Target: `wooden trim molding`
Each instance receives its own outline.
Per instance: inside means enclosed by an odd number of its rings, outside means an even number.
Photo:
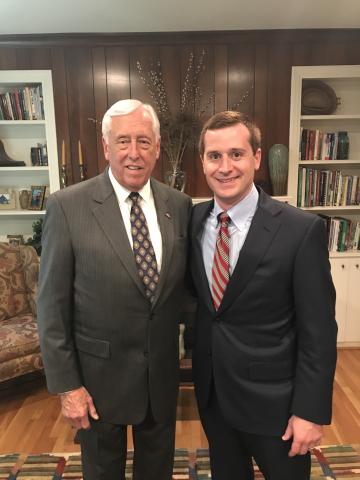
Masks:
[[[255,43],[305,43],[337,41],[342,42],[358,41],[360,37],[360,29],[293,29],[291,30],[254,30],[190,32],[150,32],[118,33],[74,33],[42,34],[0,35],[0,46],[16,47],[27,46],[47,47],[60,46],[95,46],[138,45],[190,44]]]

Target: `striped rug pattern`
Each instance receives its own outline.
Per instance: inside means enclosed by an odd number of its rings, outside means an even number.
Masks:
[[[22,455],[23,454],[0,455],[0,480],[82,480],[81,467],[81,454],[67,453],[60,454]],[[335,445],[321,447],[314,449],[312,455],[312,463],[311,480],[360,480],[360,445]],[[199,450],[190,453],[185,449],[176,449],[173,475],[173,480],[211,480],[208,450]],[[129,451],[127,462],[126,479],[130,480],[132,476],[132,469],[133,453]],[[255,480],[264,479],[255,464]]]
[[[355,479],[360,480],[360,445],[335,445],[331,446],[316,447],[312,452],[312,459],[311,480],[346,480]],[[207,449],[196,450],[195,470],[196,472],[196,480],[211,480],[208,451]],[[259,472],[258,467],[254,464],[256,480],[263,480],[263,475]]]
[[[0,480],[82,480],[81,465],[81,458],[80,454],[74,454],[66,453],[64,454],[19,455],[21,454],[4,455],[0,455]],[[176,449],[173,473],[173,480],[190,480],[189,465],[189,457],[187,449]],[[128,452],[126,472],[126,479],[132,479],[132,474],[133,452]]]

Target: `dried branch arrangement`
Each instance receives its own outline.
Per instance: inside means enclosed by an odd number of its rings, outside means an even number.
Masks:
[[[190,52],[180,100],[180,109],[176,112],[171,112],[168,103],[168,99],[160,60],[146,73],[144,73],[141,63],[137,60],[137,69],[142,83],[146,86],[153,101],[154,107],[158,114],[161,128],[162,149],[167,154],[172,171],[176,173],[181,170],[182,159],[185,149],[189,146],[195,145],[198,139],[201,128],[201,117],[213,102],[214,94],[211,94],[202,108],[203,93],[199,85],[200,76],[205,67],[205,60],[206,52],[203,50],[196,60],[192,52]]]

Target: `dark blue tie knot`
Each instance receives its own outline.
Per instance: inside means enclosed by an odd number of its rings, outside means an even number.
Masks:
[[[139,200],[140,194],[139,196],[139,192],[131,192],[129,195],[130,200],[134,203],[132,204],[137,204]]]

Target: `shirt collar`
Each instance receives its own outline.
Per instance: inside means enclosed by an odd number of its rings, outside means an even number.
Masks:
[[[110,167],[108,171],[109,173],[109,178],[114,189],[116,196],[118,200],[119,204],[125,203],[127,200],[131,191],[127,189],[118,182],[114,176]],[[147,203],[151,200],[151,191],[150,178],[142,189],[138,191],[139,194],[143,200]]]
[[[248,195],[234,206],[230,208],[227,212],[233,224],[234,224],[239,230],[249,218],[252,218],[256,210],[258,202],[259,194],[254,184],[253,184],[251,189]],[[217,222],[217,216],[224,210],[220,207],[215,198],[214,203],[213,213]]]

